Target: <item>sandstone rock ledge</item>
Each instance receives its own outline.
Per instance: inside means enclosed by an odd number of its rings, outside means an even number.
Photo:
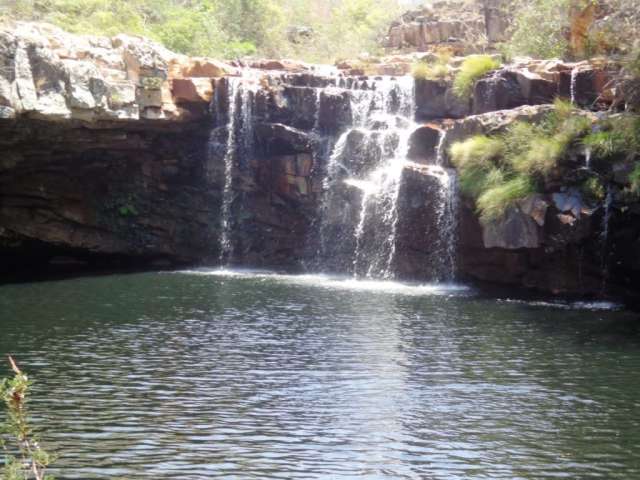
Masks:
[[[204,114],[213,94],[212,78],[233,74],[235,70],[232,66],[211,59],[191,58],[171,52],[160,45],[140,37],[119,35],[112,38],[71,35],[52,25],[20,22],[0,31],[0,119],[11,119],[23,117],[51,120],[77,120],[87,122],[102,121],[157,120],[188,121]]]

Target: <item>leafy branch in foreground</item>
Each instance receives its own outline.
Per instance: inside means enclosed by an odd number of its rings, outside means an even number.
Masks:
[[[27,406],[29,391],[31,384],[26,374],[21,371],[10,356],[9,362],[15,375],[12,379],[3,379],[0,383],[0,398],[4,403],[6,408],[5,421],[0,424],[0,446],[5,454],[4,467],[1,472],[3,480],[53,480],[53,478],[45,473],[47,468],[53,459],[51,455],[41,448],[38,439],[30,425]],[[18,457],[11,455],[12,451],[18,454]]]

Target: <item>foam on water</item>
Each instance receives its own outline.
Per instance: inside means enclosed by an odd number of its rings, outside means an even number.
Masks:
[[[609,311],[623,309],[622,305],[618,303],[607,301],[576,301],[572,302],[568,301],[557,301],[531,300],[509,299],[499,299],[497,303],[518,304],[535,307],[560,309],[567,310]]]
[[[262,270],[228,269],[224,268],[210,269],[202,268],[177,271],[172,273],[178,274],[208,276],[227,278],[259,280],[269,281],[292,285],[305,286],[335,290],[362,292],[370,292],[414,296],[439,295],[468,295],[472,293],[472,289],[467,286],[456,284],[414,284],[383,280],[358,279],[353,277],[344,277],[321,274],[283,274]]]

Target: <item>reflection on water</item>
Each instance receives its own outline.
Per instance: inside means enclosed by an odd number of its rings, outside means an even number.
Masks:
[[[323,276],[286,276],[267,272],[198,271],[102,277],[0,287],[0,354],[13,353],[37,380],[33,409],[40,424],[48,426],[50,444],[61,457],[56,475],[63,479],[124,478],[262,478],[329,479],[368,478],[448,479],[581,478],[629,479],[640,476],[640,383],[635,381],[640,364],[640,340],[634,316],[622,310],[598,310],[604,306],[483,300],[464,287],[365,282]]]

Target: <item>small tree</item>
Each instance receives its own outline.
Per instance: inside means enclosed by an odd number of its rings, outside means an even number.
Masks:
[[[53,478],[45,473],[52,460],[52,456],[41,448],[37,437],[30,425],[27,406],[29,390],[31,383],[26,374],[19,369],[13,359],[9,356],[9,362],[15,375],[12,379],[3,379],[0,383],[0,398],[6,407],[5,420],[0,426],[0,446],[5,454],[4,467],[2,471],[2,480],[53,480]]]

